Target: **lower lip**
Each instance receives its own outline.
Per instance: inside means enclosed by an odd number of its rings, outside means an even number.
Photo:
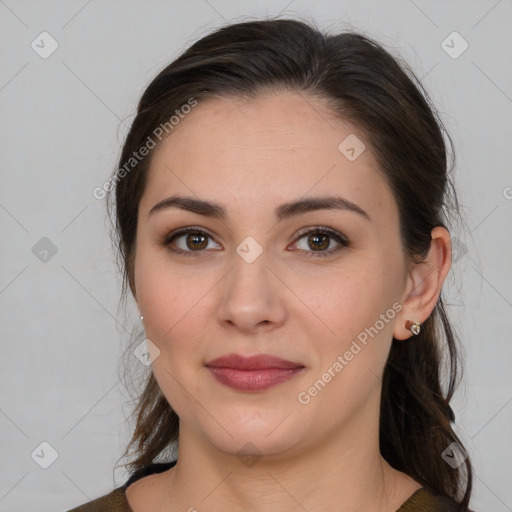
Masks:
[[[276,385],[289,380],[302,371],[304,367],[286,369],[276,368],[253,370],[244,370],[222,367],[207,367],[218,381],[232,388],[239,390],[258,391],[265,390]]]

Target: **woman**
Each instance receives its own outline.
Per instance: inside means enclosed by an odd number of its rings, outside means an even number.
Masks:
[[[73,510],[196,511],[242,510],[247,511],[414,511],[468,510],[471,489],[471,464],[451,425],[454,419],[450,404],[458,367],[455,339],[445,313],[441,290],[451,264],[451,246],[446,217],[458,208],[448,175],[450,163],[444,128],[421,85],[410,71],[375,42],[354,32],[328,36],[302,21],[278,19],[231,24],[197,41],[153,80],[143,95],[108,190],[115,184],[115,228],[124,274],[124,293],[128,284],[141,312],[151,371],[137,407],[137,424],[129,447],[136,447],[129,480],[110,494]],[[180,441],[177,461],[155,462],[174,441]],[[441,356],[445,349],[449,358],[448,390],[441,389]]]

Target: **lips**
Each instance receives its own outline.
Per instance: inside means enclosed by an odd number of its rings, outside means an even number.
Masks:
[[[260,355],[248,357],[241,356],[237,354],[231,354],[210,361],[206,365],[217,381],[233,389],[244,391],[262,391],[288,380],[304,370],[304,365],[268,355]]]
[[[220,357],[206,363],[206,367],[216,367],[229,368],[243,370],[270,369],[274,368],[283,369],[294,369],[304,367],[301,364],[264,354],[247,357],[236,354],[228,354],[230,355]]]

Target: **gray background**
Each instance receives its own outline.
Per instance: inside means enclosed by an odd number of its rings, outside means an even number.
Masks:
[[[0,285],[2,351],[0,361],[0,511],[18,512],[36,508],[42,512],[64,510],[106,493],[125,482],[124,470],[112,471],[128,438],[126,392],[119,378],[119,362],[132,328],[140,327],[132,301],[126,319],[118,308],[120,286],[108,236],[104,204],[91,194],[110,174],[140,95],[150,78],[190,43],[228,21],[268,15],[299,16],[317,21],[323,29],[342,30],[349,24],[382,42],[409,62],[428,88],[456,145],[457,163],[455,178],[469,229],[456,236],[457,261],[447,283],[450,314],[465,345],[466,373],[454,404],[459,432],[472,456],[476,472],[473,506],[477,511],[512,511],[510,471],[512,460],[512,343],[511,215],[512,87],[512,1],[470,1],[258,1],[194,0],[185,2],[159,1],[0,1],[1,72],[0,85],[1,161],[0,223],[2,231]],[[45,59],[30,46],[33,40],[43,52],[40,34],[46,30],[58,43],[57,50]],[[48,442],[59,456],[46,470],[39,465],[50,462],[51,449],[39,443]],[[470,46],[459,56],[464,41],[446,37],[456,30]],[[44,52],[52,48],[45,38]]]

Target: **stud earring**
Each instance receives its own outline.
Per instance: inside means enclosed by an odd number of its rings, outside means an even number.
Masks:
[[[142,321],[144,317],[141,315],[140,317],[140,321]]]
[[[413,321],[407,321],[406,324],[406,328],[408,328],[414,335],[418,335],[420,333],[421,327],[420,323],[416,322],[417,321],[411,322]]]

